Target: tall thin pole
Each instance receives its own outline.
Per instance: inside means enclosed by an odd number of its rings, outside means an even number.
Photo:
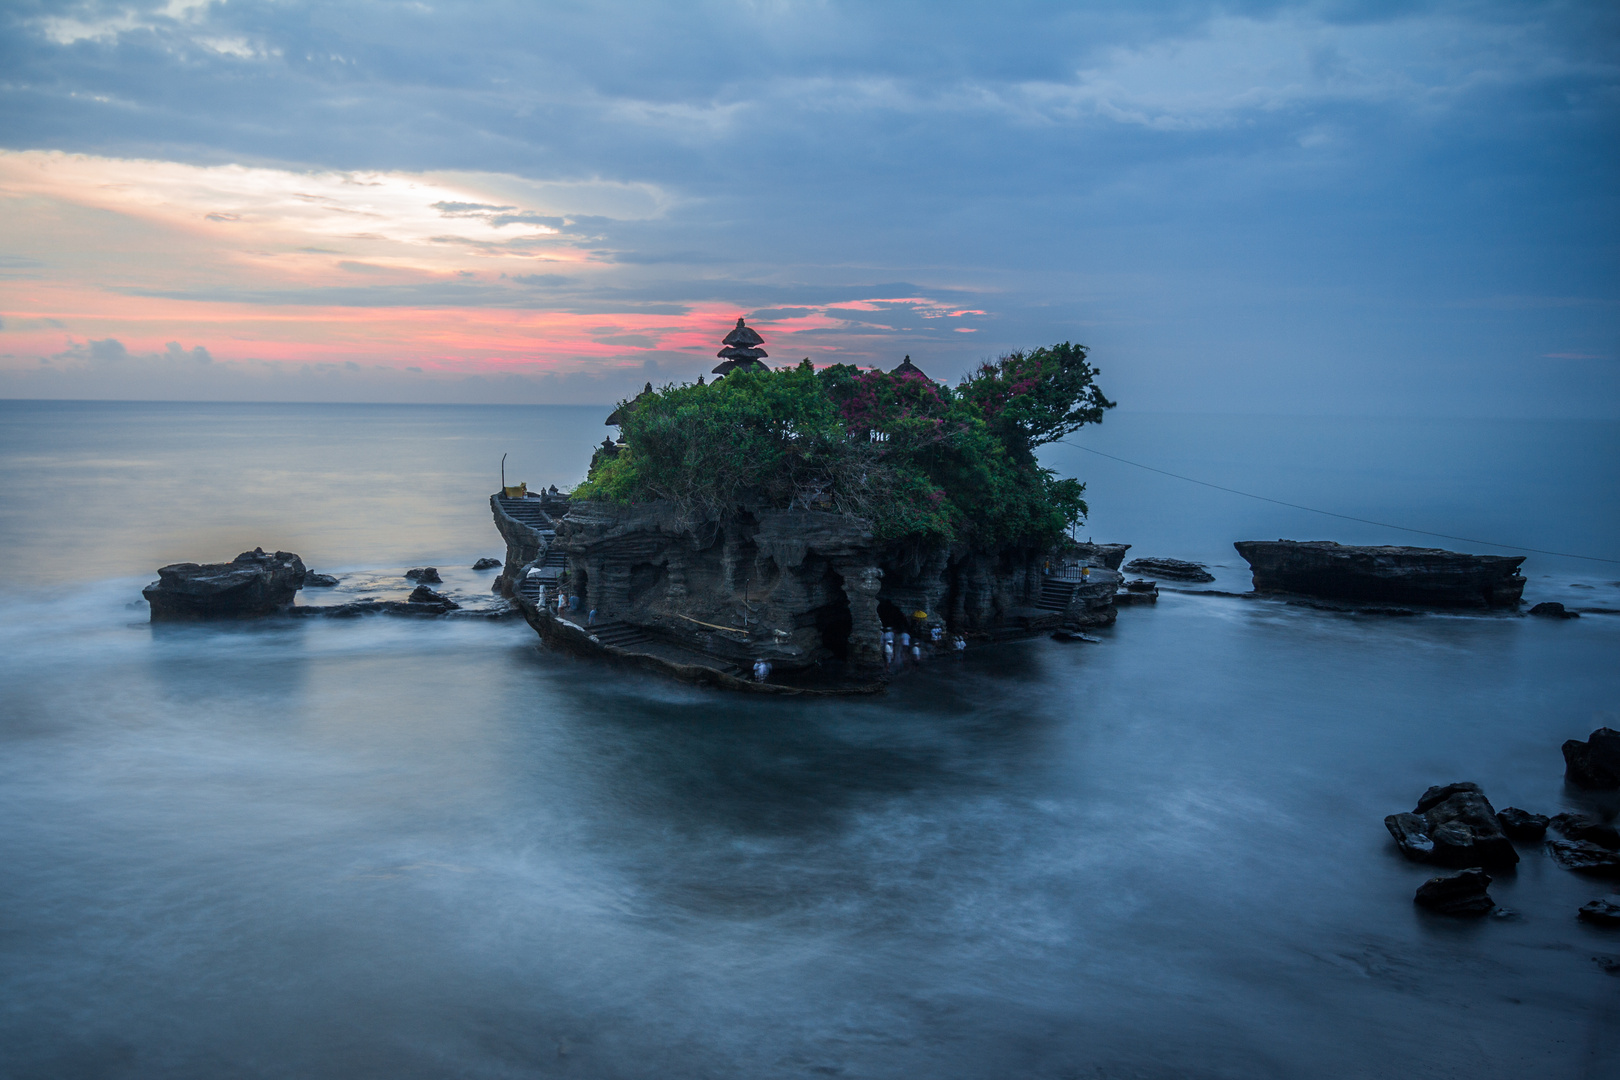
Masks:
[[[501,461],[501,482],[502,494],[505,495],[506,484],[505,480],[504,465],[507,456],[504,452]]]

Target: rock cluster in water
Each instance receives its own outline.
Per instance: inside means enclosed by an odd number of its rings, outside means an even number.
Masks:
[[[1198,583],[1208,583],[1217,580],[1202,564],[1167,558],[1138,558],[1125,565],[1124,571],[1166,579]]]
[[[1606,819],[1569,811],[1549,817],[1510,806],[1496,813],[1478,784],[1462,782],[1428,788],[1411,813],[1388,815],[1384,823],[1404,855],[1418,861],[1465,868],[1458,873],[1430,879],[1417,890],[1416,903],[1446,915],[1479,915],[1494,909],[1486,890],[1490,882],[1485,867],[1508,867],[1520,861],[1512,842],[1532,843],[1545,840],[1545,851],[1556,865],[1584,876],[1620,880],[1620,835],[1611,812]],[[1571,740],[1563,745],[1565,756],[1571,763],[1570,780],[1600,781],[1585,786],[1609,786],[1615,753],[1620,747],[1620,733],[1605,728],[1594,731],[1588,741]],[[1582,920],[1601,926],[1620,926],[1620,904],[1601,898],[1584,905],[1577,913]],[[1544,839],[1549,829],[1559,834],[1558,838]]]
[[[178,563],[159,568],[159,579],[142,590],[154,622],[252,618],[287,610],[292,606],[296,593],[305,584],[306,568],[298,555],[280,550],[270,555],[258,548],[241,554],[229,563],[212,564]]]
[[[1436,549],[1394,546],[1348,546],[1329,541],[1277,541],[1238,541],[1233,546],[1251,566],[1256,593],[1293,593],[1340,600],[1414,604],[1459,608],[1513,608],[1520,602],[1526,580],[1517,572],[1524,556],[1471,555]]]
[[[1569,739],[1561,746],[1566,765],[1566,781],[1578,787],[1597,790],[1620,790],[1620,731],[1605,727],[1593,731],[1587,741]]]

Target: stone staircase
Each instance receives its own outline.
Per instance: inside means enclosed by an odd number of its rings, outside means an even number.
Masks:
[[[1062,612],[1068,608],[1077,587],[1077,583],[1048,576],[1043,578],[1040,594],[1035,605],[1039,609],[1055,612]]]
[[[642,628],[617,620],[603,622],[587,628],[602,644],[618,648],[629,648],[651,641],[651,637]]]
[[[502,511],[514,520],[531,528],[549,538],[554,534],[555,524],[550,517],[543,509],[539,499],[513,498],[497,494],[496,499]]]

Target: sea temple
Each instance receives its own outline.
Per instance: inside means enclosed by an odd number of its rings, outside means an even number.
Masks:
[[[490,498],[494,519],[508,547],[497,589],[509,596],[548,646],[613,657],[698,682],[773,692],[859,692],[880,689],[895,671],[981,642],[1112,623],[1119,573],[1068,542],[1067,531],[1085,511],[1080,483],[1057,478],[1037,465],[1033,448],[1100,418],[1110,403],[1095,386],[1084,348],[1067,344],[1008,356],[981,368],[955,388],[933,382],[908,357],[891,372],[849,366],[768,368],[762,337],[740,319],[721,344],[715,382],[645,389],[607,417],[620,433],[597,448],[586,480],[570,494],[507,487]]]

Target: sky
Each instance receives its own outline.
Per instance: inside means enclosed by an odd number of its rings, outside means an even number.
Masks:
[[[771,2],[596,3],[199,0],[7,3],[0,9],[0,397],[601,403],[710,371],[723,335],[745,315],[775,361],[892,366],[907,354],[933,377],[952,380],[1005,351],[1070,340],[1090,346],[1104,391],[1131,411],[1620,418],[1620,6],[1602,2],[1045,3]]]

